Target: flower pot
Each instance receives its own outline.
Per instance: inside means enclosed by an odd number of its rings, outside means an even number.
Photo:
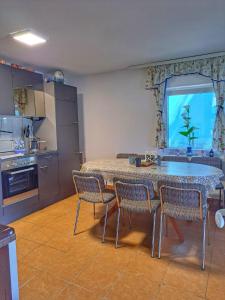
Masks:
[[[188,146],[186,151],[186,155],[189,157],[191,157],[193,155],[192,151],[192,147],[190,146]]]

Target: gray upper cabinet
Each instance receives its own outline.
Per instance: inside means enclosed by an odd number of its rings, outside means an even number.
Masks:
[[[76,101],[77,99],[77,91],[76,87],[75,87],[60,83],[55,83],[55,94],[56,100],[61,100]]]
[[[6,65],[0,65],[0,114],[3,115],[14,115],[13,92],[12,87],[12,80],[11,67]]]
[[[25,70],[17,69],[16,68],[12,68],[13,86],[13,88],[22,88],[31,87],[36,90],[43,91],[43,78],[42,74],[37,73]]]
[[[44,91],[43,78],[42,74],[32,72],[25,70],[18,69],[12,68],[12,76],[13,96],[15,108],[15,114],[18,116],[45,117],[45,108]]]

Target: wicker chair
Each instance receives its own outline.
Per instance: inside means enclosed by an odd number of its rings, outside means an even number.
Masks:
[[[177,219],[191,221],[198,221],[202,222],[202,261],[201,266],[204,271],[205,267],[205,242],[206,222],[208,214],[208,210],[206,190],[204,186],[200,184],[193,184],[173,182],[163,181],[158,181],[158,189],[160,194],[161,206],[160,226],[159,243],[159,248],[158,257],[160,258],[161,254],[161,250],[162,232],[164,217],[167,216]]]
[[[130,179],[114,178],[114,183],[117,200],[118,208],[117,222],[116,235],[116,249],[118,246],[119,229],[120,217],[120,210],[122,209],[126,210],[130,213],[133,212],[142,213],[146,212],[153,213],[153,220],[152,241],[152,252],[151,254],[153,258],[154,256],[155,230],[156,217],[157,209],[160,205],[160,200],[153,200],[154,196],[154,191],[152,182],[149,180],[143,179]]]
[[[219,169],[222,169],[222,162],[220,158],[218,157],[192,157],[191,162],[194,163],[207,165],[215,167]],[[215,187],[215,191],[214,191],[208,196],[211,198],[217,198],[218,196],[220,206],[223,207],[224,207],[224,197],[225,199],[224,190],[224,182],[222,179],[221,182]]]
[[[82,200],[93,204],[94,208],[94,215],[95,213],[95,204],[100,203],[106,205],[105,212],[104,226],[103,229],[102,242],[104,242],[107,222],[107,217],[109,204],[114,198],[115,200],[115,195],[114,191],[106,189],[103,177],[99,174],[82,172],[80,171],[73,171],[72,174],[76,192],[78,195],[78,203],[77,207],[76,214],[74,229],[74,235],[76,234],[76,230],[79,216],[80,204]]]

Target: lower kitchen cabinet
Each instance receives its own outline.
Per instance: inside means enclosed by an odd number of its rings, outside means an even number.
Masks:
[[[2,218],[0,218],[0,223],[3,224],[8,224],[11,222],[21,218],[29,214],[38,210],[39,208],[39,203],[38,196],[35,196],[28,199],[9,205],[5,206],[2,208],[3,214]]]
[[[60,199],[59,188],[59,171],[58,154],[56,153],[50,153],[52,154],[47,154],[38,156],[38,178],[39,192],[39,196],[40,208],[46,207],[47,206],[55,202]]]
[[[61,155],[59,153],[59,170],[60,194],[60,198],[63,199],[72,195],[75,194],[75,189],[72,177],[72,170],[80,170],[81,162],[81,154],[79,153],[76,153],[72,154],[68,154],[67,156]]]

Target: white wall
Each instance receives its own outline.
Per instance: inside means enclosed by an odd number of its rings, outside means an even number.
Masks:
[[[146,91],[144,87],[145,79],[145,70],[125,70],[97,75],[87,76],[83,81],[82,86],[78,91],[82,90],[82,94],[78,94],[83,103],[83,120],[80,120],[84,127],[80,130],[84,132],[84,140],[81,144],[81,150],[85,151],[87,160],[102,158],[111,158],[115,157],[116,153],[123,152],[134,152],[143,153],[151,147],[155,147],[155,135],[156,113],[155,102],[151,91]]]

